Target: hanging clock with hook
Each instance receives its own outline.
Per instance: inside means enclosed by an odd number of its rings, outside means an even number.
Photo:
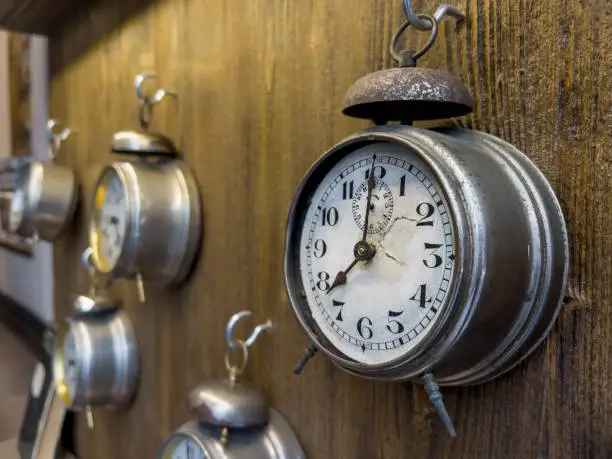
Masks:
[[[422,51],[397,51],[399,37],[411,23],[404,22],[391,43],[391,51],[401,67],[372,73],[358,80],[346,94],[344,114],[372,120],[378,125],[348,137],[323,154],[309,170],[297,190],[288,216],[285,258],[285,280],[292,309],[313,345],[295,370],[298,374],[318,349],[344,370],[362,377],[392,381],[412,380],[422,383],[452,436],[455,432],[437,387],[444,385],[466,385],[487,382],[512,368],[536,348],[549,332],[561,306],[568,272],[567,234],[561,208],[548,182],[527,156],[503,140],[482,132],[455,128],[423,129],[411,126],[413,121],[457,117],[470,112],[474,103],[467,89],[457,78],[440,70],[416,67],[416,62],[435,42],[438,22],[450,9],[442,6],[436,16],[418,15],[418,20],[430,27],[431,38]]]
[[[73,216],[78,198],[78,184],[73,171],[69,168],[54,162],[62,143],[72,134],[70,129],[56,130],[60,123],[55,120],[49,120],[47,128],[49,133],[50,143],[50,160],[42,161],[29,158],[18,167],[16,185],[10,204],[8,215],[7,230],[11,233],[17,234],[23,237],[43,240],[49,242],[56,240]]]
[[[55,385],[58,395],[68,408],[76,411],[85,410],[89,426],[93,427],[92,406],[123,407],[129,405],[136,393],[140,369],[138,345],[131,322],[126,313],[119,308],[119,304],[107,297],[98,285],[98,276],[92,265],[92,251],[89,247],[82,255],[82,263],[90,275],[91,287],[87,295],[76,295],[73,302],[74,316],[67,318],[58,328],[56,344],[53,361],[53,369]]]
[[[145,302],[143,281],[150,281],[162,286],[175,285],[185,279],[191,269],[197,253],[202,231],[200,198],[195,178],[172,141],[164,135],[148,132],[152,107],[173,93],[159,89],[151,99],[142,94],[142,84],[153,75],[137,75],[136,80],[136,90],[141,103],[141,131],[124,131],[114,134],[111,146],[113,153],[135,155],[140,159],[133,161],[114,161],[104,168],[95,187],[93,210],[90,222],[89,240],[93,251],[93,261],[97,270],[114,278],[133,278],[137,280],[140,300]]]

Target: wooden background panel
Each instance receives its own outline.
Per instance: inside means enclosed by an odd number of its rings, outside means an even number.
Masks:
[[[474,114],[455,123],[491,132],[511,142],[526,152],[548,177],[562,201],[571,235],[572,270],[566,306],[549,339],[521,366],[496,381],[477,387],[444,390],[445,400],[458,429],[458,439],[448,439],[419,386],[370,382],[346,375],[320,356],[310,363],[300,378],[291,374],[307,343],[289,309],[283,285],[282,256],[286,216],[295,187],[312,162],[326,149],[350,133],[368,125],[339,114],[344,92],[358,76],[391,65],[387,51],[390,38],[402,19],[401,2],[388,0],[256,0],[252,2],[200,0],[109,0],[79,13],[51,35],[51,114],[78,131],[60,160],[76,168],[88,197],[100,166],[112,159],[107,147],[113,131],[137,127],[137,108],[131,81],[138,71],[155,71],[160,86],[178,91],[179,99],[156,106],[153,127],[177,139],[200,184],[204,207],[205,239],[193,277],[182,290],[166,292],[147,285],[148,304],[137,306],[134,284],[125,281],[114,288],[134,321],[142,352],[142,374],[139,395],[130,411],[111,412],[96,409],[96,429],[88,432],[82,419],[78,426],[79,453],[86,459],[152,457],[164,438],[188,418],[184,397],[201,380],[223,376],[223,328],[231,313],[250,308],[256,322],[271,318],[278,327],[254,346],[244,379],[264,389],[277,409],[288,418],[311,458],[589,458],[612,457],[612,295],[611,288],[612,160],[610,56],[612,25],[609,2],[470,0],[457,4],[469,14],[463,27],[445,21],[438,42],[419,64],[448,69],[466,81],[478,102]],[[87,206],[84,201],[70,234],[55,245],[57,313],[69,314],[68,294],[87,289],[87,275],[77,262],[86,242]],[[409,31],[407,41],[412,47],[425,42],[426,35]],[[434,11],[434,1],[415,2],[418,11]]]

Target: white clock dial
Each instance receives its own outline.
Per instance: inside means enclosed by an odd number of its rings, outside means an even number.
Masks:
[[[390,144],[378,144],[361,148],[346,156],[323,177],[313,195],[306,213],[300,240],[300,270],[305,292],[314,320],[327,339],[341,352],[350,358],[366,364],[387,363],[407,353],[426,336],[440,316],[449,294],[455,255],[452,224],[448,205],[434,174],[416,154],[404,148]],[[376,250],[372,260],[357,262],[346,275],[346,282],[330,289],[338,273],[347,269],[354,260],[354,247],[363,237],[368,190],[367,178],[372,169],[374,175],[366,241]]]
[[[25,192],[20,188],[15,191],[15,192],[11,200],[10,205],[10,209],[8,217],[8,227],[10,232],[14,232],[17,231],[23,219],[24,212],[25,208]]]
[[[109,169],[103,177],[96,191],[94,235],[94,242],[93,247],[98,267],[102,272],[108,272],[114,268],[121,254],[126,235],[128,215],[128,207],[125,190],[119,177],[114,170]]]
[[[208,455],[195,440],[189,437],[184,437],[182,436],[177,438],[170,443],[168,448],[162,457],[164,459],[207,459]]]
[[[78,355],[73,332],[70,329],[66,334],[64,339],[63,350],[64,385],[70,399],[74,399],[76,388],[78,381]]]

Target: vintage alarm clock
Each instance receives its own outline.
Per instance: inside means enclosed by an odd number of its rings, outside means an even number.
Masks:
[[[424,129],[411,126],[413,121],[456,117],[470,112],[474,103],[466,87],[452,75],[439,70],[415,67],[417,59],[434,43],[439,18],[418,14],[420,20],[430,24],[431,39],[421,52],[396,51],[398,39],[411,22],[404,22],[392,42],[391,50],[401,67],[372,73],[355,82],[346,95],[344,114],[372,120],[378,125],[347,137],[321,156],[310,169],[297,189],[288,217],[284,266],[286,286],[292,309],[313,345],[295,370],[298,374],[318,349],[342,369],[361,377],[390,381],[422,382],[451,435],[455,434],[437,386],[471,385],[486,382],[513,368],[546,338],[562,305],[568,272],[568,250],[567,231],[559,202],[545,177],[525,154],[503,140],[480,131],[454,128]]]
[[[138,156],[138,161],[114,161],[104,168],[95,186],[93,209],[90,221],[89,238],[96,270],[113,278],[137,279],[140,302],[145,302],[143,281],[149,281],[162,286],[175,285],[183,281],[193,266],[199,247],[202,230],[200,197],[196,181],[186,162],[180,159],[178,151],[170,139],[160,134],[148,132],[152,106],[171,93],[160,89],[149,99],[142,94],[142,85],[145,80],[155,76],[146,74],[136,76],[136,91],[141,103],[141,131],[122,131],[115,134],[112,140],[111,149],[114,153]]]
[[[195,419],[173,432],[160,449],[156,459],[305,459],[305,455],[292,429],[282,415],[269,406],[264,394],[256,388],[242,383],[237,380],[244,370],[248,361],[248,350],[255,342],[261,333],[272,330],[273,326],[270,321],[257,326],[248,338],[244,340],[233,338],[233,327],[242,319],[251,315],[250,311],[243,311],[233,315],[226,327],[227,350],[224,361],[229,378],[204,382],[199,385],[189,394],[188,401],[189,410]]]
[[[132,325],[126,313],[119,308],[119,304],[107,296],[106,285],[100,285],[99,276],[93,265],[93,250],[87,247],[82,256],[82,263],[90,275],[90,289],[87,295],[75,295],[73,302],[74,315],[64,320],[58,328],[56,343],[53,359],[53,374],[57,393],[68,409],[76,411],[85,410],[89,426],[93,427],[92,406],[125,407],[129,405],[136,394],[140,369],[138,345]]]
[[[71,133],[70,129],[63,129],[57,132],[58,122],[51,119],[48,123],[48,129],[50,137],[50,160],[44,161],[36,160],[30,157],[26,158],[17,169],[16,185],[10,203],[8,214],[7,230],[11,233],[27,238],[39,239],[49,242],[53,242],[72,219],[78,198],[78,184],[72,169],[54,162],[62,142],[68,138]]]

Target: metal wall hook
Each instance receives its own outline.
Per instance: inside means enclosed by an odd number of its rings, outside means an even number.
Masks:
[[[47,130],[49,137],[51,146],[50,155],[51,159],[55,159],[60,148],[62,142],[66,140],[73,132],[70,128],[58,129],[61,125],[60,121],[52,119],[49,119],[47,123]]]
[[[270,332],[273,328],[273,324],[269,318],[265,323],[256,326],[250,336],[246,340],[238,340],[233,338],[233,330],[237,323],[244,318],[249,317],[253,314],[249,311],[243,311],[233,315],[226,326],[226,340],[230,348],[235,349],[239,349],[243,346],[240,341],[242,341],[247,348],[253,345],[261,333],[266,332]]]
[[[412,26],[421,31],[427,31],[432,29],[432,24],[429,22],[420,18],[418,14],[414,10],[412,6],[412,0],[404,0],[404,9],[407,17]],[[451,5],[446,4],[439,6],[433,15],[437,23],[441,22],[444,17],[449,16],[453,17],[459,21],[464,20],[465,18],[465,13],[458,8]]]
[[[135,88],[138,99],[143,103],[147,103],[151,105],[154,105],[160,102],[167,96],[176,97],[177,93],[176,92],[164,89],[157,89],[151,98],[146,96],[143,91],[143,85],[146,80],[156,80],[156,75],[149,73],[142,73],[135,76]]]

